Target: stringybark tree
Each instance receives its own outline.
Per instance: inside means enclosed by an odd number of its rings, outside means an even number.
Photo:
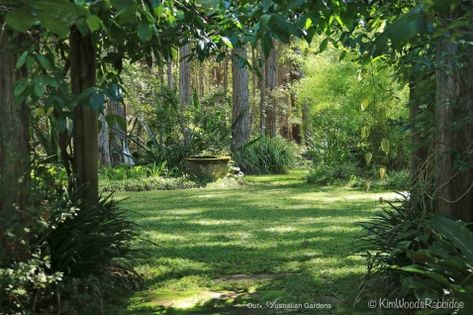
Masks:
[[[167,86],[169,90],[173,90],[173,86],[172,69],[172,60],[170,59],[169,58],[166,66],[167,80]]]
[[[232,100],[233,104],[232,119],[232,150],[238,149],[248,141],[250,136],[250,111],[249,100],[248,71],[246,67],[240,67],[238,60],[241,58],[246,58],[246,53],[245,49],[235,49],[232,53]]]
[[[76,188],[83,188],[82,193],[83,197],[92,203],[98,200],[98,114],[86,102],[78,104],[74,110],[73,134],[74,156],[74,168],[76,184]],[[71,69],[70,67],[72,92],[77,95],[96,85],[96,49],[91,34],[83,36],[77,28],[73,27],[71,31],[69,40],[71,48],[70,57]]]
[[[436,113],[435,166],[436,186],[434,194],[436,211],[445,214],[467,221],[473,221],[473,213],[472,209],[473,201],[473,122],[466,117],[473,117],[473,49],[468,42],[451,38],[451,33],[449,32],[439,38],[437,46],[436,61],[436,78],[437,82]],[[442,26],[445,31],[466,12],[456,10],[441,17]],[[464,32],[463,36],[469,37]]]
[[[188,43],[187,43],[180,47],[179,52],[180,63],[179,72],[179,93],[181,105],[188,106],[191,102],[191,88],[190,84],[191,78],[191,65],[187,58],[190,53],[190,48]]]
[[[265,123],[265,131],[268,136],[272,137],[276,136],[277,132],[277,103],[274,97],[273,91],[276,86],[277,80],[277,58],[276,49],[272,49],[269,55],[265,61],[264,69],[265,73],[264,89],[266,90],[265,94],[266,98],[260,101],[264,103]]]
[[[17,55],[22,49],[23,35],[14,33],[7,25],[0,35],[0,116],[2,120],[0,127],[0,250],[0,265],[14,260],[26,260],[29,256],[29,245],[27,239],[27,229],[31,224],[31,216],[29,207],[30,181],[29,117],[29,108],[24,101],[14,95],[14,83],[25,76],[25,70],[16,70]],[[3,25],[3,16],[0,16],[0,25]]]

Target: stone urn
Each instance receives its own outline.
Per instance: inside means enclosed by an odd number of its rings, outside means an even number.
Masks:
[[[230,156],[191,156],[193,157],[186,158],[185,165],[191,175],[195,176],[201,180],[208,181],[214,181],[225,176],[228,171],[228,165],[230,160]]]

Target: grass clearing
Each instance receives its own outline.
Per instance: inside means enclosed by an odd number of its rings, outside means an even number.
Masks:
[[[332,308],[319,311],[324,314],[354,314],[353,305],[361,278],[365,270],[364,259],[355,253],[356,241],[360,229],[357,223],[368,219],[379,207],[379,196],[385,199],[394,198],[394,194],[378,192],[368,193],[361,191],[330,187],[320,188],[304,183],[302,171],[294,171],[287,175],[261,176],[248,176],[246,185],[226,189],[221,187],[170,191],[153,191],[117,194],[117,198],[128,197],[122,204],[133,210],[132,216],[141,227],[142,240],[136,243],[136,248],[144,255],[135,262],[136,270],[145,277],[144,288],[128,299],[125,314],[261,314],[275,312],[279,310],[267,308],[252,310],[246,307],[247,303],[259,303],[265,306],[267,301],[273,301],[277,299],[277,303],[318,303],[331,304]],[[317,309],[303,309],[307,313],[317,313]],[[366,309],[360,305],[360,314],[366,314]]]

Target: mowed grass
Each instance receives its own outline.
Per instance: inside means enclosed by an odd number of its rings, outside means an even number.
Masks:
[[[134,211],[131,215],[140,227],[140,240],[134,245],[140,254],[133,263],[137,272],[144,276],[143,288],[127,299],[124,314],[258,314],[288,312],[275,307],[280,303],[313,303],[298,312],[307,313],[334,314],[368,313],[363,303],[353,308],[362,275],[365,271],[364,259],[356,253],[360,231],[359,222],[365,221],[381,207],[378,202],[379,196],[390,197],[385,193],[370,193],[342,188],[320,188],[304,183],[302,171],[295,171],[287,175],[246,177],[247,184],[228,188],[220,187],[171,191],[159,191],[119,194],[118,198],[127,197],[122,206]],[[332,305],[330,309],[317,309],[315,303]],[[247,307],[248,303],[260,304],[262,308],[252,309]],[[268,303],[276,300],[274,307],[266,307]]]

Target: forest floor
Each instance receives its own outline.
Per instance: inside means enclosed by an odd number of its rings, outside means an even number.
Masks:
[[[132,217],[140,227],[140,240],[136,242],[135,248],[140,254],[133,263],[137,272],[143,275],[144,283],[139,291],[126,298],[123,314],[246,314],[293,313],[302,303],[302,308],[298,312],[313,314],[367,314],[366,302],[354,306],[358,288],[365,269],[365,260],[357,252],[358,241],[361,229],[358,223],[368,220],[380,208],[379,197],[394,199],[396,194],[385,192],[367,192],[339,187],[318,187],[304,183],[302,170],[285,175],[265,176],[247,176],[245,185],[169,191],[155,191],[119,194],[118,198],[127,197],[121,205],[133,211]],[[291,312],[287,306],[294,308]]]

